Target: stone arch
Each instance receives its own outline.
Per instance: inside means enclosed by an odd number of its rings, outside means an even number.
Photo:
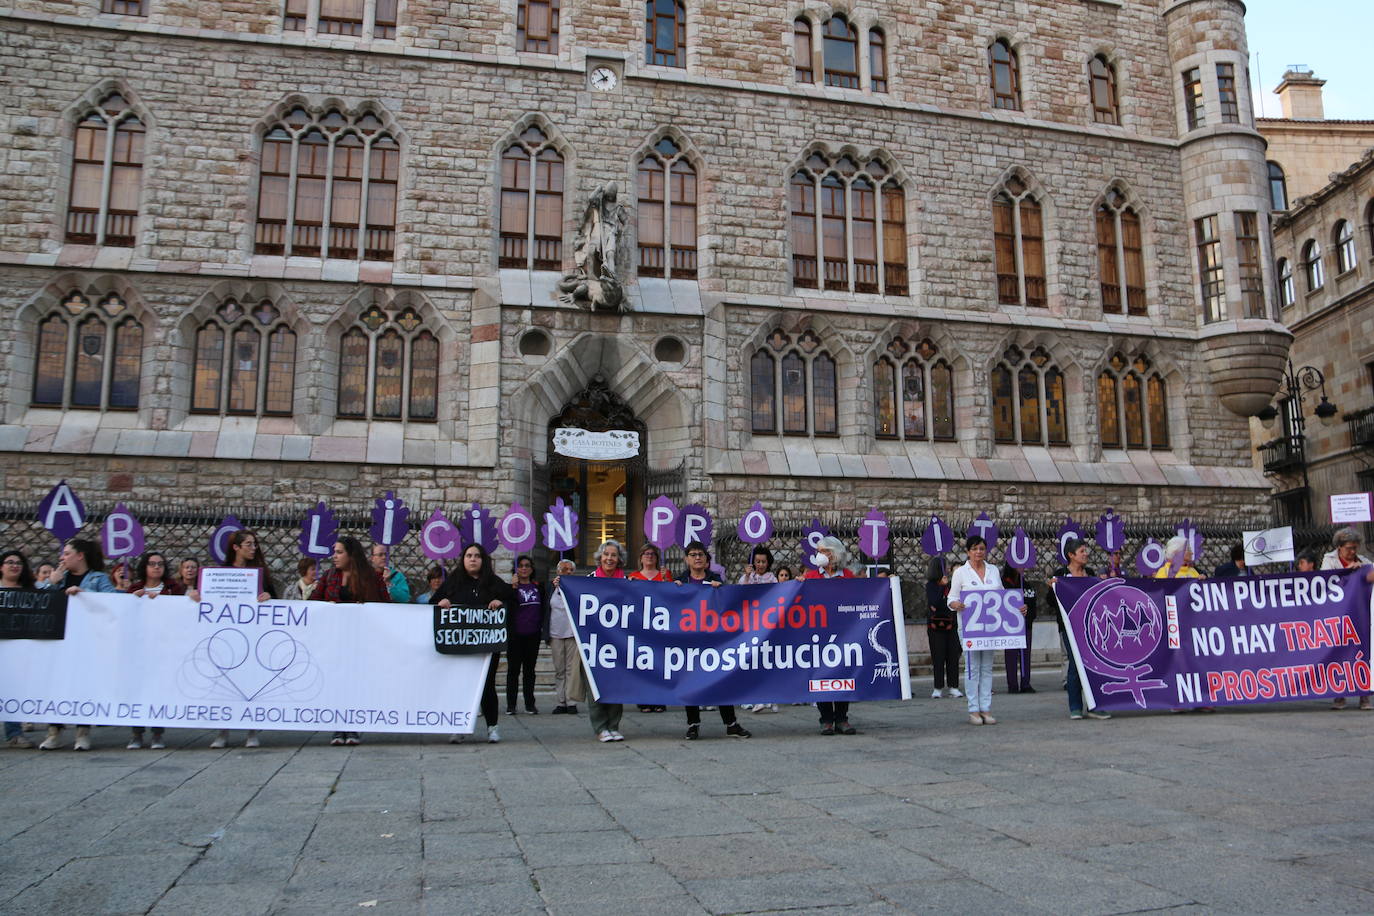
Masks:
[[[547,461],[547,425],[550,418],[560,414],[569,400],[585,388],[598,373],[606,378],[609,386],[646,425],[650,451],[646,456],[652,465],[656,456],[666,454],[678,457],[691,451],[700,419],[691,402],[641,345],[623,336],[583,332],[563,346],[508,397],[510,419],[517,453],[527,448],[533,464]]]

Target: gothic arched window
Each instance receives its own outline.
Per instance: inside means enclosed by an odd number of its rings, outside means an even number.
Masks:
[[[1309,239],[1302,248],[1302,259],[1309,292],[1314,292],[1322,288],[1325,282],[1321,246],[1319,242],[1314,239]]]
[[[1169,428],[1167,410],[1167,385],[1161,374],[1153,370],[1148,359],[1140,355],[1130,362],[1118,353],[1113,355],[1107,367],[1098,377],[1097,393],[1102,444],[1104,448],[1137,449],[1169,449]]]
[[[80,293],[73,292],[61,304],[39,320],[37,325],[34,379],[31,402],[32,406],[110,410],[137,409],[139,402],[143,330],[139,321],[129,313],[125,302],[114,293],[93,304]]]
[[[1135,316],[1147,315],[1144,262],[1140,218],[1119,190],[1111,189],[1096,213],[1097,244],[1100,286],[1104,313],[1119,314],[1123,313],[1123,302],[1127,314]]]
[[[228,299],[196,330],[193,369],[191,411],[195,413],[242,415],[289,416],[293,412],[296,336],[275,306],[266,299],[247,312],[236,300]]]
[[[144,126],[126,100],[117,92],[111,92],[76,125],[65,239],[68,243],[131,247],[136,244],[145,134]]]
[[[1281,165],[1273,161],[1268,161],[1267,166],[1272,210],[1281,211],[1288,209],[1288,198],[1286,184],[1286,175]]]
[[[800,16],[794,21],[793,38],[794,71],[796,83],[809,84],[814,83],[814,68],[813,59],[814,49],[812,25],[809,19]]]
[[[993,200],[993,214],[998,298],[999,304],[1047,307],[1047,290],[1044,248],[1044,231],[1042,207],[1026,183],[1013,175]]]
[[[842,15],[834,15],[822,26],[823,46],[824,85],[844,88],[859,88],[858,39],[854,26]]]
[[[361,312],[355,324],[343,333],[340,339],[337,415],[341,418],[426,421],[437,420],[439,342],[412,307],[389,312],[373,304]]]
[[[664,137],[641,159],[638,169],[637,229],[639,250],[639,276],[660,277],[668,276],[689,279],[697,277],[697,178],[695,170],[674,140]]]
[[[908,291],[905,209],[905,193],[900,183],[877,158],[870,161],[862,168],[848,156],[833,158],[816,151],[793,175],[789,187],[794,286],[904,296]],[[822,253],[823,271],[818,270],[818,252]]]
[[[1276,266],[1276,272],[1278,287],[1278,298],[1280,306],[1286,308],[1295,304],[1296,299],[1292,265],[1288,258],[1280,258]]]
[[[896,337],[874,363],[875,435],[879,438],[914,440],[953,440],[955,436],[953,372],[948,362],[939,356],[938,348],[928,339],[922,340],[913,350],[902,338]]]
[[[501,163],[500,249],[498,267],[540,270],[559,270],[562,262],[563,195],[564,161],[548,137],[538,126],[529,126],[503,153]]]
[[[1117,90],[1116,70],[1103,55],[1096,55],[1089,61],[1090,93],[1094,121],[1098,123],[1113,124],[1120,124]]]
[[[993,400],[994,437],[996,442],[1026,445],[1069,445],[1064,374],[1052,361],[1048,352],[1038,347],[1028,355],[1016,346],[1010,346],[990,374]]]
[[[780,432],[778,418],[784,435],[836,435],[838,431],[838,395],[836,363],[814,332],[807,330],[795,342],[780,330],[775,330],[764,346],[752,354],[750,367],[752,430],[757,434]]]
[[[1352,224],[1345,220],[1340,220],[1336,225],[1333,231],[1333,238],[1336,256],[1336,262],[1338,275],[1346,273],[1354,269],[1357,264],[1357,256]]]
[[[875,27],[870,29],[868,33],[868,46],[870,66],[870,87],[873,92],[886,92],[888,88],[888,72],[886,52],[885,34],[883,30]]]
[[[355,260],[392,260],[394,250],[400,146],[372,113],[347,117],[335,108],[318,117],[298,106],[269,128],[263,139],[254,253],[260,254]]]

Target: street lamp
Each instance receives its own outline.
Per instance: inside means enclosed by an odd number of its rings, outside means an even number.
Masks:
[[[1319,402],[1314,409],[1314,414],[1325,427],[1337,423],[1338,407],[1329,400],[1325,387],[1325,375],[1318,369],[1310,365],[1295,369],[1289,361],[1282,379],[1284,396],[1281,402],[1284,419],[1282,434],[1277,438],[1261,446],[1260,450],[1266,453],[1265,472],[1278,474],[1296,468],[1301,471],[1303,488],[1302,495],[1304,516],[1310,519],[1310,509],[1307,505],[1310,495],[1310,485],[1305,445],[1304,392],[1319,392]],[[1272,429],[1281,409],[1270,403],[1256,415],[1266,429]]]

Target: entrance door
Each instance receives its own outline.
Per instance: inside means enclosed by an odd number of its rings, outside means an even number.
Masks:
[[[549,424],[548,500],[550,504],[560,497],[577,511],[580,521],[580,542],[570,556],[583,570],[595,564],[597,548],[606,540],[614,540],[625,546],[627,566],[633,569],[637,564],[634,560],[643,542],[641,519],[645,508],[645,459],[646,445],[644,425],[598,374]],[[639,451],[635,456],[614,460],[590,460],[559,454],[554,450],[555,431],[565,428],[581,429],[596,433],[619,430],[639,433]]]

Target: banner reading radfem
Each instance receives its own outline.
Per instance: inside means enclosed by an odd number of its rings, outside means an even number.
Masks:
[[[0,639],[0,718],[13,721],[183,727],[439,733],[471,733],[490,655],[452,656],[435,653],[431,606],[294,602],[214,604],[171,595],[152,599],[83,592],[69,599],[65,638],[58,640]]]
[[[711,705],[764,702],[813,702],[910,698],[909,670],[898,579],[799,580],[773,585],[714,587],[564,576],[561,583],[594,693],[600,701],[664,705]]]
[[[1111,710],[1162,709],[1312,699],[1370,692],[1371,587],[1361,570],[1214,579],[1117,579],[1061,578],[1056,587],[1061,601],[1069,607],[1067,629],[1089,706]]]

